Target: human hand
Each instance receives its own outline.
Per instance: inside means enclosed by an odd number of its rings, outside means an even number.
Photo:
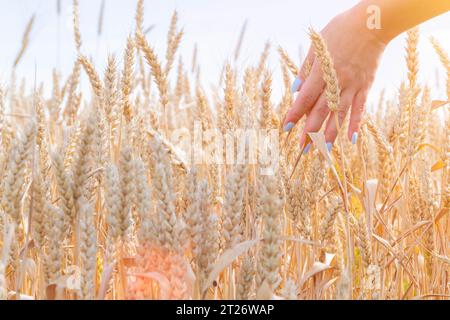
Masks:
[[[333,60],[341,91],[340,102],[337,114],[340,127],[350,109],[350,120],[348,137],[355,145],[368,93],[373,83],[380,59],[387,45],[377,38],[350,10],[334,18],[324,29],[321,34],[324,39]],[[284,130],[289,131],[305,115],[306,121],[300,140],[300,144],[303,148],[306,139],[306,134],[310,132],[318,132],[328,118],[325,130],[325,138],[330,151],[338,133],[338,129],[334,114],[328,107],[324,90],[325,85],[319,60],[315,58],[314,50],[311,48],[301,69],[298,79],[294,82],[292,90],[299,93],[293,105],[287,114],[284,123]],[[309,76],[305,77],[308,63],[312,67]],[[305,151],[310,150],[307,145]]]

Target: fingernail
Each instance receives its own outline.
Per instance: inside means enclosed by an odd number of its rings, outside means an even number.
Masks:
[[[291,92],[294,93],[298,91],[299,87],[300,87],[302,82],[300,78],[296,78],[292,84],[291,88]]]
[[[333,147],[333,143],[330,142],[326,144],[328,151],[328,152],[332,152],[331,151]]]
[[[287,132],[291,130],[295,125],[293,122],[290,122],[286,124],[283,129],[285,133],[286,132]]]
[[[356,132],[354,132],[352,136],[352,143],[354,146],[357,142],[358,137],[358,133]]]
[[[311,146],[310,142],[305,148],[303,152],[304,155],[306,155],[309,151],[311,147]]]

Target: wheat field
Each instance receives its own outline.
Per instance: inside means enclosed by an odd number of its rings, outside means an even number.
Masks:
[[[25,55],[34,21],[33,17],[26,28],[9,82],[0,86],[0,299],[100,299],[213,299],[217,300],[288,299],[448,299],[450,295],[450,187],[450,58],[436,39],[421,39],[418,28],[409,31],[405,45],[408,76],[393,97],[380,97],[376,112],[366,114],[355,146],[346,137],[348,122],[344,122],[332,152],[328,152],[322,132],[310,134],[313,149],[304,156],[297,139],[303,127],[300,122],[289,135],[282,130],[283,119],[292,102],[291,83],[299,73],[297,65],[283,48],[268,45],[249,67],[237,69],[232,60],[225,62],[220,80],[213,86],[204,86],[195,72],[202,61],[183,64],[178,50],[183,38],[176,11],[169,25],[166,43],[151,43],[144,29],[144,0],[138,0],[133,33],[125,40],[122,56],[108,55],[106,70],[99,70],[83,47],[77,0],[73,1],[74,41],[78,56],[69,75],[63,75],[55,68],[52,83],[20,83],[16,69]],[[428,42],[435,49],[446,75],[446,102],[432,98],[439,94],[417,80],[420,68],[426,68],[426,62],[418,60],[418,39]],[[330,109],[338,104],[339,86],[323,38],[311,28],[311,42],[322,62],[326,78]],[[283,82],[276,83],[266,62],[270,53],[278,54]],[[284,86],[282,97],[274,102],[273,86]],[[165,56],[157,56],[153,46],[167,48]],[[81,89],[81,78],[89,80],[90,90]],[[237,43],[236,58],[242,44]]]

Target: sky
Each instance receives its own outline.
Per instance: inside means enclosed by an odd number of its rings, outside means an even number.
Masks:
[[[148,40],[162,57],[165,51],[167,30],[173,10],[178,10],[180,25],[186,33],[179,51],[185,62],[190,65],[194,45],[198,45],[198,59],[201,65],[203,84],[216,83],[225,60],[232,58],[243,22],[249,20],[238,66],[243,67],[257,62],[266,41],[270,41],[274,49],[280,44],[297,62],[309,46],[307,31],[310,26],[319,31],[337,14],[356,4],[358,0],[263,0],[145,0],[145,27],[156,25],[148,35]],[[56,66],[66,75],[70,73],[75,57],[72,27],[71,0],[62,0],[61,17],[57,16],[57,0],[0,0],[0,11],[2,15],[0,22],[0,86],[8,81],[12,65],[19,48],[24,29],[32,14],[36,15],[35,25],[31,37],[30,45],[17,72],[18,76],[33,82],[36,65],[37,81],[51,81],[52,69]],[[93,58],[99,71],[103,71],[109,52],[121,58],[126,42],[127,35],[133,31],[136,0],[106,0],[103,30],[101,36],[97,36],[97,29],[101,0],[80,0],[80,19],[84,53]],[[450,51],[450,12],[424,24],[421,28],[422,36],[420,44],[421,66],[420,75],[422,83],[426,83],[434,90],[435,98],[439,98],[437,84],[443,85],[444,73],[427,39],[432,34]],[[405,39],[403,34],[391,43],[385,53],[369,101],[376,101],[381,90],[385,88],[388,94],[394,94],[402,79],[406,79],[406,66],[404,62],[404,51]],[[268,65],[271,70],[278,70],[278,57],[276,50],[272,50]],[[282,87],[281,78],[274,82],[274,91]]]

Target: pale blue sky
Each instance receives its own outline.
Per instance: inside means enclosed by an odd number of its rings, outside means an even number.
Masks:
[[[162,56],[166,46],[166,34],[171,15],[174,9],[179,10],[180,24],[185,30],[186,34],[181,47],[181,52],[186,62],[190,63],[194,44],[198,42],[199,56],[204,82],[216,81],[224,60],[232,56],[241,27],[244,21],[248,18],[248,27],[241,55],[240,66],[256,62],[266,41],[270,40],[275,48],[280,44],[295,58],[299,57],[299,49],[302,45],[306,51],[309,45],[306,32],[310,25],[319,31],[336,14],[355,4],[358,0],[317,0],[311,1],[292,0],[145,0],[145,26],[156,24],[155,29],[148,36],[149,41]],[[75,54],[71,25],[71,0],[62,0],[61,41],[60,56],[57,49],[58,21],[56,11],[56,0],[0,0],[0,10],[2,14],[0,21],[0,84],[8,80],[11,66],[19,48],[24,27],[32,14],[36,13],[36,23],[32,34],[30,46],[18,71],[19,76],[26,76],[31,81],[34,77],[34,65],[36,61],[38,81],[50,79],[52,68],[57,65],[66,74],[70,72]],[[105,18],[102,38],[98,42],[97,33],[97,23],[101,0],[79,0],[84,54],[94,57],[98,70],[103,70],[108,51],[121,57],[127,34],[133,31],[136,0],[106,0]],[[421,79],[433,88],[436,86],[436,71],[439,65],[426,38],[430,35],[435,35],[450,51],[450,14],[448,13],[423,25],[421,47]],[[372,94],[372,101],[382,88],[396,89],[406,74],[406,68],[403,60],[404,37],[400,37],[390,44],[382,62]],[[272,51],[269,67],[274,69],[278,68],[276,51]],[[443,73],[441,69],[439,73],[442,83]]]

